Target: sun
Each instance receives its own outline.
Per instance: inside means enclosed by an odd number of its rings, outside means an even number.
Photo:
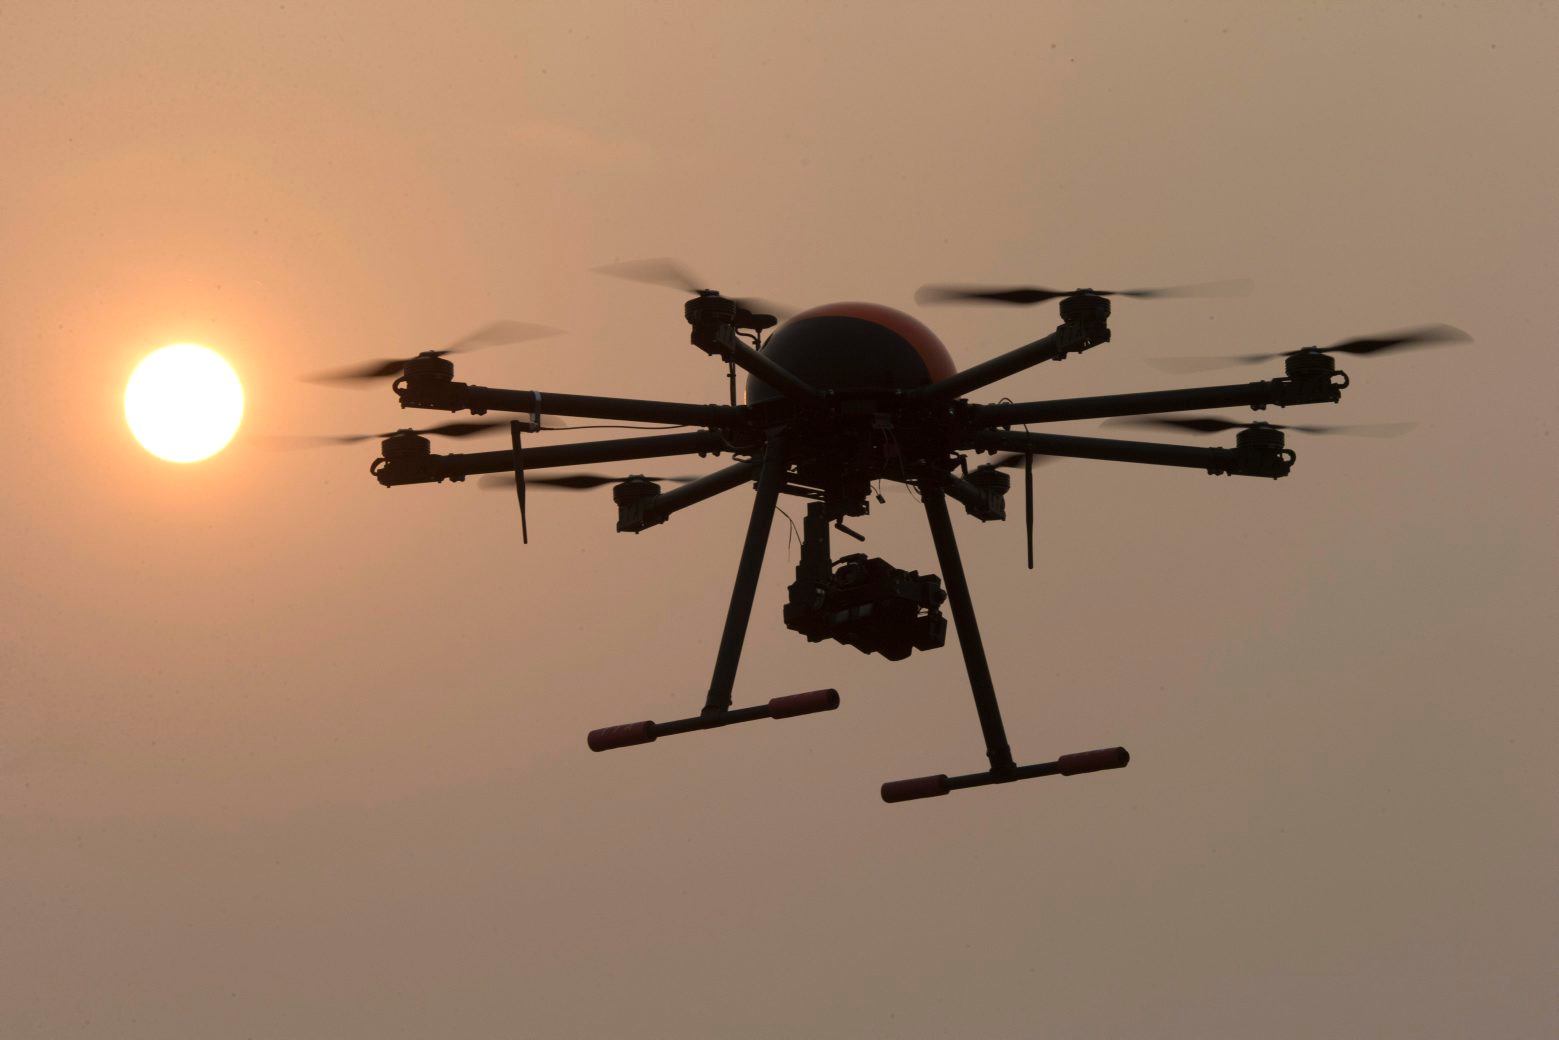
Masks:
[[[244,391],[235,371],[218,353],[202,345],[183,343],[166,346],[147,356],[132,373],[124,394],[125,417],[134,436],[149,452],[169,462],[190,463],[209,458],[229,443],[239,427],[244,407]]]

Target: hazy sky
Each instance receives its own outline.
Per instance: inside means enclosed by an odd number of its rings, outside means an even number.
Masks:
[[[1559,274],[1559,15],[1550,3],[559,3],[266,5],[168,0],[0,7],[0,318],[8,489],[0,514],[0,1036],[59,1037],[1537,1037],[1559,1032],[1559,785],[1555,785],[1555,276]],[[1161,375],[1143,357],[1285,349],[1436,320],[1468,329],[1474,345],[1352,361],[1344,403],[1281,413],[1277,421],[1419,421],[1402,440],[1299,439],[1293,476],[1274,482],[1076,460],[1040,470],[1038,569],[1023,570],[1021,527],[955,518],[1008,728],[1020,762],[1119,743],[1134,753],[1130,769],[882,805],[881,781],[985,764],[957,648],[892,663],[785,631],[778,616],[796,553],[775,527],[735,701],[836,686],[842,709],[593,756],[583,738],[593,726],[696,712],[706,689],[750,497],[738,490],[635,538],[616,534],[609,493],[534,495],[527,548],[510,497],[469,485],[381,489],[367,473],[374,446],[265,452],[252,435],[366,432],[404,424],[391,395],[304,385],[300,372],[427,348],[498,316],[552,324],[568,336],[458,360],[459,379],[529,389],[720,401],[724,371],[689,345],[676,294],[590,275],[594,265],[669,253],[723,288],[804,305],[857,297],[906,308],[935,327],[965,366],[1052,329],[1055,309],[914,308],[913,289],[937,279],[1123,287],[1249,276],[1258,290],[1246,300],[1119,302],[1110,346],[1020,375],[975,399],[1111,393],[1270,377],[1278,365],[1207,377]],[[154,460],[129,437],[119,399],[140,356],[185,339],[228,355],[250,393],[245,427],[228,451],[193,467]],[[902,494],[857,525],[895,566],[936,570],[921,512]]]

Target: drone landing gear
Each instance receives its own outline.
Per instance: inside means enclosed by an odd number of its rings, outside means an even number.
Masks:
[[[779,493],[785,482],[788,461],[779,438],[770,439],[758,477],[756,494],[708,695],[701,715],[663,723],[646,721],[596,729],[589,734],[587,742],[593,752],[653,742],[657,737],[708,729],[765,718],[781,719],[837,709],[840,696],[833,688],[773,698],[766,704],[732,710],[730,704],[737,670]]]
[[[1058,761],[1018,767],[1000,772],[993,770],[951,777],[941,774],[884,783],[880,791],[883,801],[890,803],[944,795],[953,790],[1052,775],[1068,776],[1108,769],[1121,768],[1129,764],[1129,753],[1122,747],[1063,755]]]
[[[951,790],[1053,775],[1069,775],[1127,766],[1130,757],[1124,748],[1111,748],[1062,756],[1058,761],[1018,767],[1012,757],[974,614],[973,606],[943,491],[923,487],[923,501],[947,591],[948,600],[966,666],[990,765],[988,771],[952,777],[942,774],[884,783],[881,789],[882,800],[889,803],[945,795]]]
[[[711,729],[742,722],[766,718],[781,719],[836,709],[840,702],[837,690],[826,689],[773,698],[766,704],[708,714],[662,723],[647,721],[602,728],[589,732],[587,743],[592,751],[600,751],[652,742],[659,737],[700,730]]]

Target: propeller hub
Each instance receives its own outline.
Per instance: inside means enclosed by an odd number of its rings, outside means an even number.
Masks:
[[[632,476],[613,486],[613,501],[620,507],[627,506],[658,495],[661,489],[658,483],[642,476]]]
[[[640,532],[648,527],[664,522],[667,514],[661,511],[658,515],[650,515],[649,504],[660,494],[660,484],[643,476],[632,476],[613,487],[613,499],[618,508],[618,518],[616,529],[620,532]]]
[[[1253,423],[1236,435],[1236,445],[1242,449],[1254,449],[1262,452],[1282,449],[1285,445],[1285,438],[1282,431],[1266,423]]]
[[[1315,347],[1308,347],[1288,355],[1285,360],[1285,373],[1292,378],[1300,378],[1322,376],[1329,376],[1336,371],[1335,358]]]
[[[429,440],[409,429],[403,429],[383,439],[381,446],[381,454],[384,459],[391,462],[403,462],[429,458],[431,454],[431,444]]]
[[[441,356],[439,352],[424,352],[406,363],[404,367],[404,376],[408,381],[421,383],[438,382],[447,383],[453,381],[454,371],[453,363]]]
[[[1062,297],[1059,306],[1060,317],[1064,323],[1103,327],[1112,312],[1109,300],[1101,296],[1092,294],[1092,290],[1085,290]]]
[[[711,290],[704,290],[685,303],[684,312],[686,319],[692,328],[691,342],[708,353],[714,354],[720,350],[719,341],[722,330],[735,326],[739,308],[736,303],[723,297]]]

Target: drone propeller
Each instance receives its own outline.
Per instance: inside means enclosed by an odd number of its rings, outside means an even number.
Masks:
[[[533,476],[527,473],[526,478],[527,487],[537,485],[565,490],[589,490],[626,481],[631,477],[584,473],[553,476]],[[516,479],[510,474],[490,474],[479,479],[479,487],[490,490],[497,489],[508,490],[516,485]],[[657,482],[676,483],[687,483],[699,478],[689,476],[653,476],[639,478]]]
[[[437,357],[491,346],[510,345],[559,334],[561,330],[539,325],[509,320],[500,320],[480,328],[438,349],[424,352],[420,355]],[[342,382],[365,382],[398,377],[411,358],[382,359],[303,377],[305,381],[329,383]]]
[[[356,443],[373,440],[379,440],[400,434],[433,435],[459,438],[470,436],[508,425],[508,420],[490,420],[475,422],[453,422],[420,429],[405,429],[381,433],[340,436],[281,436],[263,437],[260,442],[270,447],[287,448],[315,447],[327,445]]]
[[[1392,423],[1345,425],[1288,425],[1258,422],[1244,422],[1214,417],[1178,418],[1150,417],[1124,417],[1107,420],[1103,425],[1133,425],[1176,429],[1205,434],[1217,433],[1237,429],[1260,427],[1317,435],[1336,435],[1386,437],[1400,436],[1416,427],[1416,423]]]
[[[695,295],[706,291],[706,287],[684,263],[672,258],[650,258],[614,263],[593,269],[595,272],[638,282],[672,288]]]
[[[696,296],[717,293],[694,274],[688,266],[673,258],[651,258],[617,263],[594,268],[594,272],[624,279],[673,289]],[[765,314],[783,319],[795,314],[794,309],[763,299],[752,297],[741,298],[718,294],[752,314]]]
[[[1214,357],[1200,356],[1147,359],[1150,364],[1162,371],[1174,373],[1187,373],[1261,362],[1292,356],[1306,351],[1363,355],[1375,354],[1446,343],[1470,341],[1471,337],[1460,329],[1444,324],[1417,327],[1383,335],[1350,339],[1322,348],[1312,347],[1280,352]]]
[[[1030,459],[1036,464],[1042,464],[1056,461],[1056,457],[1043,455],[1037,456],[1030,454],[1014,452],[1001,455],[992,461],[983,465],[999,468],[1015,468]]]
[[[922,304],[965,302],[996,302],[1017,305],[1037,304],[1053,299],[1081,294],[1143,298],[1197,297],[1205,298],[1249,295],[1252,282],[1242,279],[1153,289],[1107,291],[1090,289],[1056,290],[1033,287],[1001,288],[986,286],[922,286],[915,294],[916,302]]]

